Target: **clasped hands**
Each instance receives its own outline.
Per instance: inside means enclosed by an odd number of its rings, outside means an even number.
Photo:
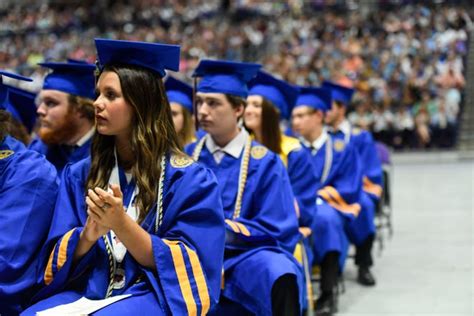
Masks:
[[[115,184],[109,185],[109,186],[112,191],[112,194],[98,187],[88,190],[86,200],[88,217],[84,229],[85,236],[89,241],[94,242],[99,238],[110,230],[119,231],[124,222],[124,216],[126,216],[123,205],[123,196],[119,186]]]

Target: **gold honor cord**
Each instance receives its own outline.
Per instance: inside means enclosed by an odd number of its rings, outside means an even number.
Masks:
[[[163,213],[163,205],[162,207],[163,199],[163,187],[165,178],[166,164],[166,159],[165,155],[163,155],[161,161],[161,171],[159,183],[158,192],[157,212],[155,222],[155,234],[157,234],[158,230],[162,223]]]
[[[233,219],[239,218],[241,211],[242,201],[244,190],[246,184],[250,157],[251,148],[251,144],[252,140],[251,137],[247,137],[239,173],[239,183],[236,201],[233,215]],[[192,156],[195,161],[198,161],[204,144],[207,136],[208,137],[210,136],[206,135],[199,141],[194,150]]]
[[[193,160],[197,162],[199,159],[199,157],[206,139],[208,137],[207,135],[203,137],[202,138],[197,144],[193,152],[192,156]]]
[[[109,262],[109,284],[107,289],[105,298],[111,297],[113,289],[114,279],[114,278],[116,270],[116,261],[112,253],[112,248],[106,234],[101,237],[104,239]]]
[[[161,171],[158,190],[157,212],[155,222],[155,234],[157,234],[158,230],[162,223],[163,213],[162,205],[163,197],[163,186],[165,177],[166,159],[166,155],[163,155],[161,161]],[[112,252],[112,247],[108,238],[106,234],[102,236],[104,240],[109,261],[109,269],[110,273],[109,278],[110,279],[105,298],[109,298],[112,294],[115,274],[116,274],[117,264]]]
[[[241,212],[242,201],[244,190],[246,183],[248,172],[249,161],[250,157],[251,143],[252,141],[250,137],[247,137],[247,139],[242,159],[241,164],[239,175],[239,184],[236,202],[233,216],[233,220],[239,217]]]
[[[330,135],[328,135],[326,143],[325,160],[323,172],[321,179],[321,183],[325,183],[326,180],[329,175],[332,165],[333,156],[332,141]]]

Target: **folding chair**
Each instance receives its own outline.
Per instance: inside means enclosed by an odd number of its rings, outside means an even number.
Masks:
[[[382,195],[377,204],[376,209],[376,214],[375,219],[377,231],[376,240],[379,244],[379,253],[380,255],[384,247],[384,236],[385,230],[388,230],[388,235],[390,239],[393,235],[392,214],[393,213],[391,202],[391,180],[393,172],[393,166],[390,159],[390,153],[386,145],[377,141],[376,145],[379,156],[382,163],[383,179],[383,190]]]

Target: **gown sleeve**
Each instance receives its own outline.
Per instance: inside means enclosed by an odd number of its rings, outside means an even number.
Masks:
[[[336,168],[334,175],[329,177],[329,179],[324,183],[322,188],[318,191],[318,195],[336,209],[351,218],[357,217],[361,209],[359,202],[362,186],[362,172],[360,160],[355,148],[351,145],[347,145],[341,153],[337,153],[341,156],[337,165],[332,167]]]
[[[155,265],[155,270],[146,272],[156,290],[162,289],[168,306],[173,315],[206,315],[212,305],[217,304],[219,297],[223,262],[225,239],[224,213],[216,178],[212,172],[198,164],[194,163],[185,170],[180,179],[172,183],[169,188],[164,188],[167,192],[164,201],[165,214],[159,236],[151,233]]]
[[[299,226],[309,227],[313,227],[316,210],[316,194],[318,185],[318,181],[315,175],[312,171],[311,157],[307,151],[303,149],[290,152],[288,156],[288,173],[293,191],[299,207],[300,211]]]
[[[58,187],[56,169],[39,154],[29,150],[22,150],[8,158],[7,164],[2,173],[0,192],[0,241],[0,312],[3,304],[13,305],[26,297],[32,297],[28,291],[36,284],[36,266],[41,248],[46,239],[53,214]]]
[[[256,181],[252,187],[256,191],[252,192],[246,191],[244,194],[242,210],[247,209],[246,213],[232,220],[227,218],[226,222],[228,231],[236,236],[228,241],[228,247],[243,248],[241,247],[251,248],[264,245],[272,246],[278,246],[292,253],[299,238],[298,221],[294,204],[295,199],[293,193],[287,171],[279,157],[272,153],[267,153],[267,156],[263,158],[257,172],[251,181]]]
[[[362,163],[363,172],[363,190],[371,196],[377,199],[381,198],[383,187],[383,175],[381,162],[376,148],[374,140],[369,132],[363,131],[359,136],[359,143],[358,150],[360,158]]]
[[[79,240],[80,235],[87,219],[84,185],[88,169],[88,164],[84,161],[77,164],[69,164],[62,172],[59,191],[55,206],[55,210],[47,241],[42,249],[41,260],[39,267],[39,278],[38,283],[44,287],[35,300],[48,296],[62,288],[71,280],[84,271],[88,266],[93,264],[96,253],[97,243],[73,266],[73,255]]]

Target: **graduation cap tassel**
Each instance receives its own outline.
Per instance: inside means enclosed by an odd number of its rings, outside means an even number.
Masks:
[[[193,79],[193,90],[192,99],[193,109],[195,124],[195,128],[196,132],[199,128],[198,115],[198,114],[196,102],[197,81],[197,79],[195,76]]]
[[[94,71],[95,85],[97,85],[97,82],[101,72],[101,69],[100,64],[98,59],[96,59],[95,64],[96,67]]]

